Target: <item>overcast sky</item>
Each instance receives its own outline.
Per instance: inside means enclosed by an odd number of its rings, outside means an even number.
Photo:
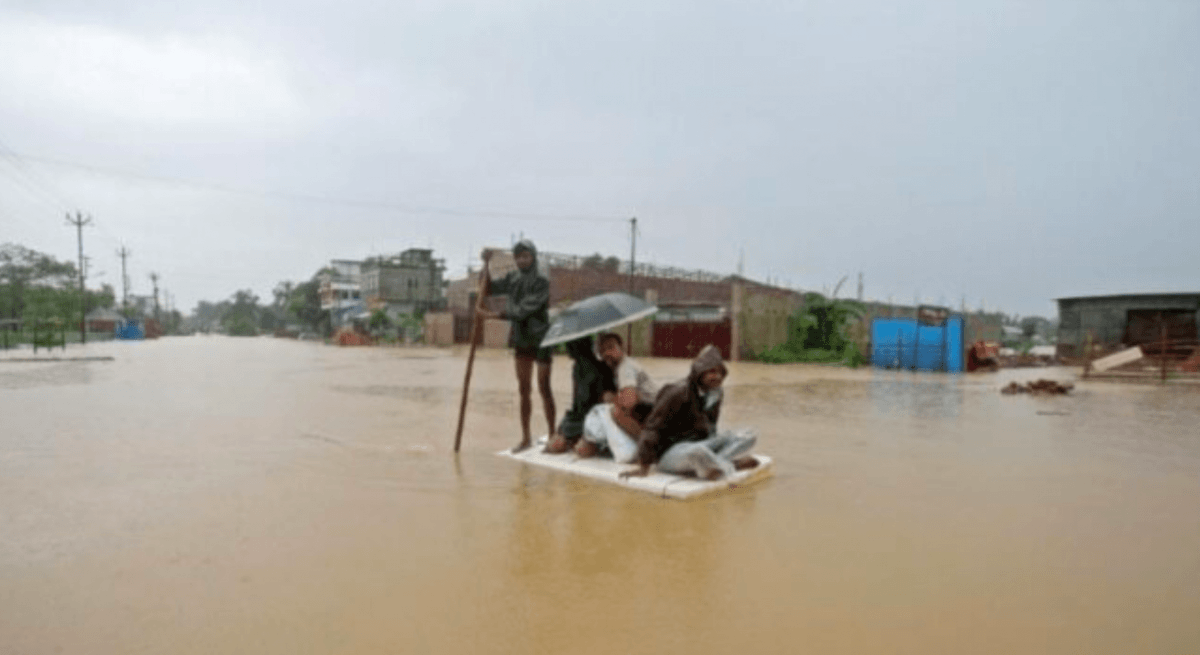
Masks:
[[[547,251],[629,256],[629,216],[639,219],[638,260],[733,273],[743,251],[746,275],[819,291],[850,275],[842,295],[852,295],[861,270],[867,298],[988,306],[1012,313],[1054,315],[1053,297],[1120,292],[1200,290],[1200,4],[1190,0],[973,2],[658,2],[636,1],[339,2],[207,0],[199,3],[69,0],[4,2],[0,7],[0,239],[74,259],[75,235],[62,214],[77,208],[95,219],[84,235],[94,281],[121,286],[117,247],[127,245],[134,293],[148,293],[153,270],[184,311],[248,287],[267,299],[276,281],[307,279],[330,258],[357,258],[432,246],[457,278],[482,245],[506,246],[521,232]]]

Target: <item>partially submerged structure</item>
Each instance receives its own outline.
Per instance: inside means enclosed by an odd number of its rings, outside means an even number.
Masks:
[[[621,333],[629,338],[629,351],[639,356],[692,358],[707,344],[717,345],[726,361],[750,357],[787,340],[788,318],[804,305],[801,292],[764,284],[738,276],[638,263],[631,273],[629,262],[613,258],[588,257],[540,252],[537,260],[550,280],[550,311],[596,295],[614,291],[626,292],[657,305],[661,311],[653,317],[637,322]],[[426,334],[431,343],[444,344],[468,341],[477,279],[474,273],[466,278],[450,282],[447,294],[449,312],[438,315],[426,315]],[[502,348],[507,340],[508,322],[490,319],[484,327],[482,345]],[[515,268],[510,252],[496,248],[488,267],[495,278]],[[490,309],[503,308],[503,299],[488,299]]]
[[[1058,298],[1059,326],[1056,353],[1059,358],[1078,360],[1138,345],[1148,356],[1163,356],[1173,359],[1182,359],[1192,354],[1200,343],[1200,319],[1200,292],[1183,293],[1127,294]]]

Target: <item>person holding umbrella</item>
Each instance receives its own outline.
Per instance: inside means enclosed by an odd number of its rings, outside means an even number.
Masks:
[[[520,418],[523,438],[513,449],[514,453],[531,447],[530,422],[532,412],[531,387],[533,369],[536,362],[538,387],[542,400],[546,421],[552,431],[555,424],[556,408],[551,389],[551,373],[552,349],[540,345],[550,326],[548,309],[550,284],[548,278],[539,272],[536,257],[536,248],[531,241],[523,239],[513,246],[512,252],[518,269],[499,280],[485,279],[483,295],[507,295],[506,309],[501,313],[479,309],[480,318],[502,318],[511,321],[509,345],[514,348],[516,373],[520,396]],[[481,257],[489,263],[492,252],[484,249]]]
[[[616,391],[612,371],[595,353],[592,336],[584,336],[566,343],[567,354],[574,360],[572,375],[573,383],[573,403],[564,415],[558,431],[545,447],[544,452],[552,454],[564,453],[576,446],[584,432],[585,419],[591,410]]]
[[[623,292],[609,292],[578,301],[559,313],[542,342],[543,347],[573,341],[586,336],[590,344],[591,336],[599,332],[599,353],[589,353],[583,358],[576,358],[577,364],[582,361],[591,362],[597,354],[610,369],[609,381],[619,387],[628,386],[625,396],[629,406],[620,415],[632,412],[637,404],[640,388],[648,401],[652,402],[656,389],[643,371],[624,354],[620,337],[614,333],[605,331],[651,316],[658,311],[656,306]],[[589,397],[590,412],[585,410],[583,422],[583,439],[576,440],[575,453],[582,457],[589,457],[598,453],[601,446],[607,446],[616,458],[626,450],[631,457],[635,449],[634,439],[641,426],[637,423],[622,429],[614,419],[614,409],[623,394],[606,389],[600,405]],[[554,441],[547,452],[565,452],[565,443]],[[645,412],[639,416],[638,421],[648,413],[649,403],[645,403]],[[576,379],[576,391],[580,391],[580,380]]]

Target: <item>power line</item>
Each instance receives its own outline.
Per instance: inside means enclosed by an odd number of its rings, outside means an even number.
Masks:
[[[80,206],[74,202],[52,183],[41,176],[33,169],[25,165],[14,151],[3,142],[0,142],[0,154],[16,169],[36,187],[62,206],[61,209],[68,210],[73,206]]]
[[[412,205],[400,203],[333,196],[325,196],[284,191],[256,189],[126,171],[76,162],[19,153],[8,149],[8,155],[22,160],[40,162],[52,165],[79,169],[110,177],[136,179],[206,189],[231,194],[244,195],[373,209],[378,209],[411,214],[430,214],[461,217],[490,217],[523,220],[607,223],[624,222],[628,219],[609,216],[510,212],[481,209],[452,208],[424,205]]]
[[[8,167],[0,166],[0,173],[6,177],[18,188],[22,190],[31,198],[37,202],[51,209],[56,213],[67,210],[70,206],[65,203],[33,185],[9,159],[1,159]]]

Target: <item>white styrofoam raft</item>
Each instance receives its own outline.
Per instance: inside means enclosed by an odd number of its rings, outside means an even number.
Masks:
[[[668,474],[652,469],[651,473],[644,477],[619,478],[620,472],[632,469],[633,465],[617,463],[611,459],[602,457],[580,458],[573,453],[549,454],[543,452],[540,443],[519,453],[500,451],[497,455],[517,460],[528,464],[573,474],[631,489],[652,493],[665,498],[688,499],[719,493],[758,482],[773,475],[773,463],[770,457],[759,454],[752,455],[759,461],[759,465],[752,469],[738,471],[731,477],[713,481]]]

